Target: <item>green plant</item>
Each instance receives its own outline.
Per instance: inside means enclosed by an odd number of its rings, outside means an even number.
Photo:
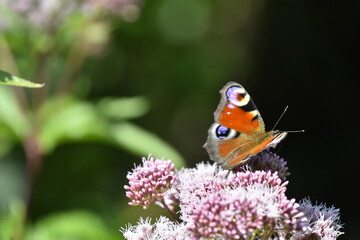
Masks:
[[[1,22],[0,27],[0,68],[7,71],[0,71],[0,84],[7,86],[0,86],[0,182],[3,187],[0,201],[0,238],[27,239],[38,239],[41,234],[49,237],[45,239],[57,239],[55,232],[61,231],[55,227],[71,228],[68,232],[70,237],[75,221],[90,221],[86,228],[95,234],[80,234],[77,239],[107,239],[105,231],[98,227],[99,216],[94,216],[89,213],[63,215],[40,221],[35,226],[29,225],[30,211],[35,192],[36,182],[48,157],[61,145],[94,142],[111,146],[138,156],[150,154],[160,157],[172,158],[179,168],[185,164],[183,158],[174,148],[159,137],[135,124],[132,120],[144,116],[150,108],[150,101],[142,96],[120,97],[110,97],[87,101],[88,77],[82,70],[88,58],[101,58],[111,39],[112,19],[119,18],[126,22],[135,21],[141,8],[138,1],[128,2],[113,8],[108,4],[90,1],[64,1],[50,4],[30,2],[26,9],[19,9],[20,0],[5,5],[0,1],[0,18]],[[8,172],[12,168],[8,166],[13,148],[22,147],[25,158],[25,177],[20,173],[13,174],[23,181],[19,184]],[[40,88],[29,91],[21,88],[13,88],[8,86],[19,86],[30,88]],[[25,76],[32,82],[14,75]],[[12,183],[18,191],[12,191]]]

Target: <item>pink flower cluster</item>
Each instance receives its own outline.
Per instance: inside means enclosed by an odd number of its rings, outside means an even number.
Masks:
[[[184,168],[177,172],[177,177],[173,187],[176,191],[174,192],[172,197],[178,199],[179,205],[181,212],[180,218],[184,221],[187,222],[191,220],[193,212],[196,208],[202,204],[203,200],[207,198],[210,194],[215,193],[223,189],[226,184],[226,178],[228,171],[224,170],[217,166],[201,163],[194,168]]]
[[[184,224],[170,221],[167,217],[162,216],[153,224],[151,224],[151,219],[149,218],[144,219],[140,217],[138,224],[133,226],[129,224],[127,227],[120,229],[123,233],[125,238],[129,240],[188,240],[190,237],[190,232],[187,232]]]
[[[143,164],[136,167],[133,171],[128,173],[127,177],[130,183],[124,187],[126,191],[126,196],[131,200],[130,205],[142,205],[145,210],[151,202],[161,201],[164,196],[166,191],[171,188],[175,180],[174,165],[171,161],[165,161],[161,159],[155,159],[149,156],[147,159],[143,157]]]
[[[282,183],[276,172],[274,173],[262,171],[258,171],[252,172],[248,171],[233,174],[217,183],[212,185],[216,187],[214,191],[209,191],[208,195],[197,201],[196,206],[191,207],[192,211],[187,219],[188,225],[188,229],[193,232],[194,239],[201,237],[210,238],[225,237],[229,239],[246,239],[251,237],[256,230],[262,229],[257,236],[262,236],[267,232],[279,226],[291,233],[305,230],[307,223],[303,213],[299,210],[299,206],[294,199],[289,200],[285,195],[287,182]],[[186,195],[190,198],[187,205],[191,205],[196,201],[191,201],[191,195]],[[192,192],[200,192],[193,188]],[[182,179],[180,174],[177,179]],[[213,167],[209,164],[208,168]],[[218,188],[221,184],[222,188]]]
[[[257,171],[253,172],[248,170],[244,172],[238,172],[228,178],[230,179],[226,182],[228,182],[229,186],[234,187],[241,186],[239,187],[244,187],[255,184],[264,184],[269,186],[270,187],[277,187],[282,188],[284,192],[286,190],[286,186],[289,182],[282,182],[282,181],[279,177],[277,172],[265,171]]]
[[[342,224],[340,222],[340,214],[339,209],[332,207],[327,207],[323,204],[317,205],[313,205],[309,199],[303,199],[300,203],[300,210],[307,216],[307,220],[309,227],[307,231],[298,234],[302,236],[297,239],[308,239],[312,236],[313,238],[330,239],[335,239],[343,233],[339,230],[342,228]]]
[[[0,0],[0,7],[4,8],[8,11],[13,12],[21,17],[32,27],[34,27],[44,31],[53,33],[56,30],[68,19],[71,14],[77,13],[95,17],[98,12],[109,13],[126,21],[131,22],[135,21],[139,16],[141,10],[140,5],[142,4],[142,0],[93,0],[73,1],[69,0],[65,1],[49,0]],[[5,15],[1,14],[0,17],[0,28],[11,28],[17,25],[10,21],[14,18],[9,18]]]
[[[131,226],[121,230],[127,240],[144,239],[214,239],[222,240],[231,239],[250,239],[273,240],[287,239],[292,240],[308,240],[312,239],[333,240],[342,234],[338,208],[327,208],[323,205],[312,205],[310,201],[306,199],[298,203],[295,199],[289,199],[286,195],[288,182],[283,180],[286,174],[279,176],[278,172],[270,169],[280,169],[274,165],[269,169],[252,171],[249,166],[239,169],[235,172],[229,172],[216,165],[200,163],[194,168],[184,168],[174,173],[174,166],[171,162],[148,157],[148,159],[143,159],[143,164],[135,168],[132,172],[128,174],[129,186],[125,186],[127,197],[131,200],[130,205],[141,205],[146,209],[151,202],[161,202],[161,206],[172,212],[171,216],[178,214],[175,218],[182,220],[172,222],[166,218],[162,217],[152,226],[150,220],[142,221],[136,226]],[[284,162],[275,160],[273,164],[278,163],[284,167]],[[274,160],[274,155],[269,156]]]
[[[85,0],[85,2],[89,3],[89,7],[94,8],[91,10],[95,10],[107,12],[111,13],[116,16],[120,17],[124,20],[130,22],[132,22],[136,20],[139,16],[140,10],[140,6],[142,2],[141,0]]]
[[[262,216],[258,214],[256,201],[250,201],[246,196],[241,196],[238,198],[234,198],[231,196],[231,192],[221,191],[211,195],[203,201],[205,202],[193,212],[192,223],[188,224],[188,228],[193,234],[193,239],[197,239],[200,236],[206,238],[212,239],[220,236],[231,239],[251,238],[253,231],[262,227],[263,225]]]

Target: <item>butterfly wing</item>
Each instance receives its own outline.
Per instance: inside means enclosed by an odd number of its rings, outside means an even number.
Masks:
[[[265,125],[263,120],[253,101],[250,96],[245,89],[239,84],[235,82],[229,82],[220,90],[221,98],[220,104],[214,114],[215,121],[222,125],[235,130],[239,132],[251,135],[251,134],[255,134],[265,132]]]
[[[247,92],[240,84],[233,82],[229,82],[221,89],[221,100],[219,105],[214,114],[215,119],[215,123],[209,128],[207,141],[204,146],[208,152],[211,159],[227,168],[231,168],[245,161],[251,156],[271,146],[274,146],[286,136],[286,133],[274,131],[265,132],[265,125],[263,120],[253,101]]]
[[[239,162],[247,158],[247,154],[245,150],[247,148],[246,145],[251,142],[247,139],[250,137],[235,130],[228,128],[217,123],[215,123],[208,129],[208,137],[206,142],[204,146],[208,153],[211,159],[221,165],[227,166],[229,162],[234,161]]]

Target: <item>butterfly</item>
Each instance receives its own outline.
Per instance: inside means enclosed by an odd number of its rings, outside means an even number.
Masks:
[[[252,99],[243,86],[235,82],[229,82],[220,90],[221,98],[220,102],[214,114],[215,121],[208,130],[208,137],[204,147],[212,160],[221,165],[226,169],[230,169],[246,161],[252,156],[270,147],[276,147],[277,144],[286,137],[287,131],[280,131],[276,130],[266,131],[264,122]]]

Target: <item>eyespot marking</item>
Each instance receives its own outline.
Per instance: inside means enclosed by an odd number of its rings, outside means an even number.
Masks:
[[[226,92],[226,96],[229,103],[236,106],[241,108],[242,109],[246,112],[250,112],[255,110],[257,109],[255,104],[245,90],[245,89],[239,86],[231,86],[233,87],[229,87]]]
[[[239,107],[245,106],[250,101],[250,97],[249,96],[243,88],[238,86],[232,86],[227,89],[226,94],[227,100],[232,104]]]
[[[219,125],[216,130],[216,136],[220,139],[224,139],[229,135],[230,131],[230,129],[224,126],[220,125]]]

